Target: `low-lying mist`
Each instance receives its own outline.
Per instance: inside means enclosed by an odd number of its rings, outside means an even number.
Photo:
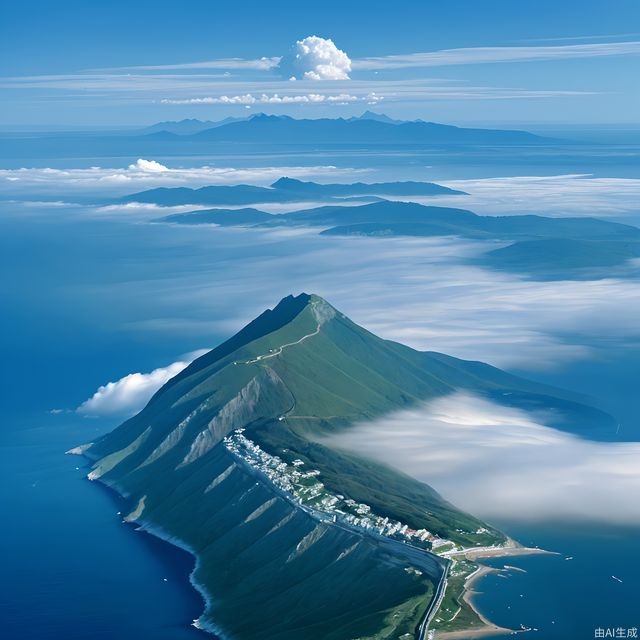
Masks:
[[[535,520],[566,519],[600,520],[625,524],[640,523],[640,443],[606,443],[589,441],[545,426],[545,414],[531,414],[521,410],[500,405],[479,396],[459,392],[429,402],[410,410],[404,410],[375,421],[356,425],[346,432],[331,437],[327,443],[331,446],[349,450],[390,465],[432,486],[457,506],[483,518]]]

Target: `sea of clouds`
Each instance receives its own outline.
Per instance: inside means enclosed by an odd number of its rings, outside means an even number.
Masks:
[[[202,337],[203,344],[213,344],[234,334],[266,308],[273,307],[283,296],[302,292],[317,293],[354,320],[380,336],[407,344],[417,349],[438,351],[466,359],[484,361],[501,367],[536,371],[555,370],[580,362],[606,357],[610,346],[638,342],[640,332],[635,319],[640,313],[640,288],[634,280],[606,279],[591,281],[536,281],[463,263],[486,249],[486,244],[450,238],[424,239],[398,238],[320,238],[313,230],[269,230],[153,226],[151,230],[136,224],[136,233],[144,232],[149,247],[170,229],[172,242],[188,249],[188,259],[182,249],[175,254],[165,249],[156,257],[145,256],[145,277],[138,276],[133,262],[126,279],[78,290],[81,295],[95,298],[98,309],[105,305],[101,299],[119,300],[127,312],[113,320],[118,330],[131,334],[163,336],[165,340],[182,339],[185,335]],[[106,402],[113,395],[102,392],[97,396]],[[119,386],[130,387],[136,377]],[[156,376],[157,387],[165,380]],[[149,279],[148,272],[160,274]]]
[[[410,410],[399,411],[375,421],[359,424],[324,441],[331,446],[355,452],[394,467],[432,486],[457,506],[486,519],[513,520],[595,520],[611,523],[640,524],[640,502],[629,498],[640,493],[640,443],[608,443],[588,441],[546,426],[544,414],[531,414],[516,408],[506,407],[473,394],[458,392],[423,404]]]

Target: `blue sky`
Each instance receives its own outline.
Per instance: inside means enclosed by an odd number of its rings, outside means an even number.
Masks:
[[[640,98],[640,4],[634,0],[517,2],[504,0],[429,2],[324,2],[320,5],[296,2],[260,2],[224,3],[189,0],[178,2],[39,2],[3,3],[0,12],[0,98],[4,104],[0,125],[129,125],[189,117],[212,119],[260,112],[285,113],[299,117],[347,116],[371,109],[397,117],[461,123],[636,123]]]

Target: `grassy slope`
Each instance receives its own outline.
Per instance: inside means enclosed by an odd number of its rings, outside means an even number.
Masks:
[[[466,531],[475,531],[482,523],[446,502],[431,488],[389,468],[326,448],[318,438],[360,420],[368,419],[460,388],[489,393],[517,393],[527,398],[550,398],[550,390],[479,363],[468,363],[439,354],[421,353],[373,335],[326,307],[319,333],[313,304],[327,304],[314,297],[287,298],[274,310],[266,313],[221,346],[196,361],[161,389],[143,411],[97,442],[88,452],[104,471],[103,480],[136,503],[146,495],[141,521],[190,547],[199,558],[197,578],[213,596],[204,616],[239,638],[306,638],[393,637],[412,630],[419,613],[415,603],[428,601],[442,568],[426,553],[420,575],[404,570],[417,561],[403,556],[403,544],[392,548],[332,525],[301,555],[295,552],[318,523],[290,503],[243,463],[237,464],[223,446],[213,446],[188,466],[182,463],[200,433],[238,393],[259,379],[261,388],[246,429],[251,438],[275,452],[306,459],[329,488],[372,505],[377,512],[467,543]],[[274,498],[273,504],[258,518],[247,517]],[[490,529],[486,542],[503,540],[501,533]],[[229,469],[227,476],[210,492],[206,488]],[[264,358],[285,344],[297,342],[274,357]],[[151,455],[160,448],[162,455]]]

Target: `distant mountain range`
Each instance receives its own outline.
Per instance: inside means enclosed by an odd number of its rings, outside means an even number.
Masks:
[[[319,226],[321,235],[390,237],[395,236],[411,236],[426,237],[454,235],[474,239],[513,243],[506,247],[489,251],[477,262],[494,268],[547,277],[581,277],[594,274],[594,268],[600,277],[608,273],[603,268],[624,265],[629,259],[640,257],[640,229],[629,225],[586,217],[554,218],[532,215],[496,216],[480,216],[468,210],[448,207],[428,206],[411,202],[396,202],[383,200],[358,206],[327,206],[275,215],[254,208],[232,209],[212,209],[169,215],[156,221],[183,224],[214,224],[222,226]],[[625,275],[627,271],[616,274]]]
[[[524,131],[465,128],[422,121],[396,122],[383,118],[295,119],[291,117],[260,114],[246,120],[231,123],[202,131],[191,136],[195,141],[225,142],[278,145],[308,145],[399,144],[406,145],[435,144],[491,145],[531,145],[549,143],[548,139]]]
[[[346,638],[424,638],[424,620],[435,613],[434,606],[444,585],[449,561],[436,553],[445,548],[512,544],[502,533],[445,501],[436,491],[400,472],[332,447],[326,436],[363,421],[459,390],[481,394],[512,406],[547,410],[561,427],[587,434],[614,431],[612,418],[562,392],[508,374],[483,363],[462,361],[439,353],[422,352],[379,338],[357,325],[317,295],[288,296],[221,345],[201,357],[162,387],[140,413],[108,434],[77,450],[94,460],[89,479],[101,481],[127,497],[132,509],[125,519],[190,550],[198,558],[193,578],[205,596],[206,607],[197,624],[227,638],[242,640],[342,640]]]
[[[433,183],[408,181],[381,183],[322,184],[283,177],[266,187],[251,185],[215,185],[196,189],[186,188],[158,188],[132,194],[124,197],[123,202],[144,202],[168,206],[188,204],[202,204],[239,205],[278,202],[302,202],[310,200],[344,198],[363,196],[415,196],[460,195],[465,193]]]
[[[142,129],[138,133],[142,135],[152,134],[162,132],[166,132],[178,135],[191,135],[205,130],[227,125],[234,122],[245,120],[246,118],[227,117],[219,121],[203,121],[196,119],[185,119],[178,121],[168,121],[160,122]]]
[[[265,114],[260,113],[244,117],[227,117],[221,120],[217,121],[193,119],[185,119],[178,121],[162,121],[141,129],[138,133],[143,135],[147,135],[153,133],[166,132],[178,135],[190,135],[236,122],[246,121],[258,117],[264,116]],[[352,122],[362,120],[369,120],[382,122],[390,124],[400,124],[407,121],[393,119],[386,115],[376,113],[368,110],[359,116],[355,116],[347,119],[347,121]]]
[[[328,149],[391,147],[395,148],[410,147],[414,148],[460,146],[498,148],[505,147],[535,146],[567,142],[542,137],[523,131],[467,128],[421,121],[397,121],[380,114],[368,112],[361,116],[348,118],[295,119],[290,117],[259,114],[245,118],[228,118],[219,122],[190,119],[179,121],[165,121],[142,129],[110,132],[101,131],[77,133],[71,132],[33,134],[5,137],[0,148],[0,158],[99,157],[131,156],[146,157],[160,157],[195,154],[209,154],[214,150],[228,154],[243,153],[247,151],[308,147]]]

